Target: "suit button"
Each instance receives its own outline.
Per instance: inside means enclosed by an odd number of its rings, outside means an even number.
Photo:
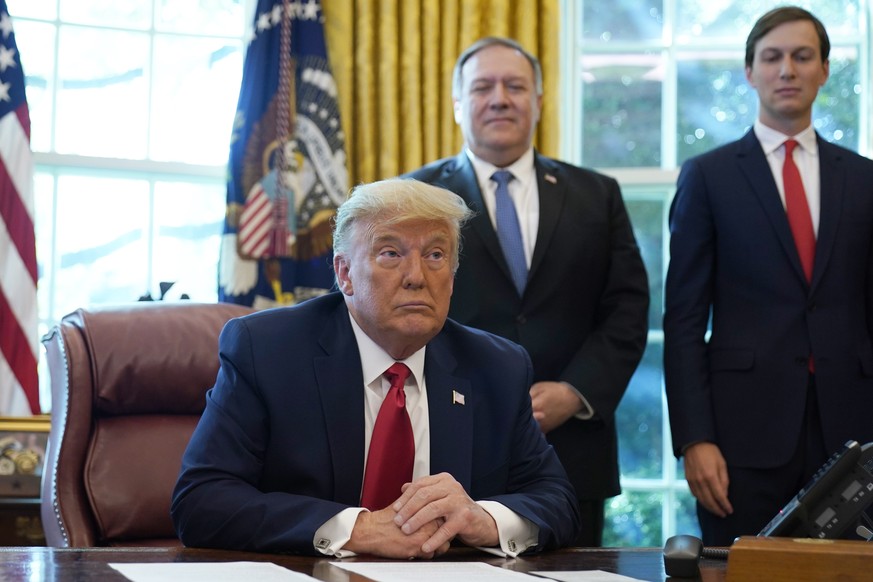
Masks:
[[[526,317],[522,314],[521,314],[516,317],[516,322],[519,324],[526,324]]]
[[[806,366],[807,364],[807,358],[805,357],[797,357],[796,356],[795,361],[796,364]]]

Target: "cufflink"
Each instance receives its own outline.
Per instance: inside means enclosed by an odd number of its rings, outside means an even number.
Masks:
[[[321,538],[317,540],[316,544],[316,548],[319,550],[325,550],[329,548],[330,544],[331,543],[329,539],[323,538]]]
[[[516,544],[514,540],[509,540],[507,544],[507,546],[510,552],[516,552]]]

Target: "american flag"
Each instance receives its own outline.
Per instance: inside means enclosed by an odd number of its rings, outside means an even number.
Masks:
[[[33,165],[30,147],[30,119],[25,93],[25,83],[12,25],[5,0],[0,0],[0,414],[20,416],[39,413],[37,305],[36,299],[37,269],[34,222]]]

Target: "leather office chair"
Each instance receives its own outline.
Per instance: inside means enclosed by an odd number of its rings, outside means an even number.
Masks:
[[[141,303],[119,307],[76,311],[68,315],[44,338],[51,379],[52,403],[51,425],[42,485],[41,516],[48,546],[58,547],[179,545],[169,514],[171,495],[181,465],[181,457],[205,405],[205,393],[214,383],[218,367],[218,336],[226,320],[252,312],[250,308],[229,304]]]

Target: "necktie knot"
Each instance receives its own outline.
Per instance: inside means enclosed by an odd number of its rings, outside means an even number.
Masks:
[[[506,170],[497,170],[492,174],[491,179],[498,183],[498,188],[507,187],[510,181],[514,179],[514,175],[510,171]]]
[[[395,396],[398,402],[398,406],[405,406],[405,397],[404,386],[406,379],[411,375],[411,370],[405,364],[398,362],[394,362],[383,374],[390,384],[390,389],[395,392]]]
[[[797,141],[793,139],[789,139],[784,142],[786,159],[793,156],[793,152],[795,148],[799,145]]]

